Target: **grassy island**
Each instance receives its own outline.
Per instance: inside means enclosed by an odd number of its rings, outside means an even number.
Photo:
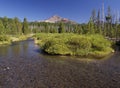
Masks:
[[[88,56],[103,57],[111,53],[114,50],[111,47],[111,42],[107,40],[101,35],[93,34],[95,35],[81,35],[70,33],[60,33],[62,34],[57,33],[53,34],[49,33],[39,33],[41,34],[37,34],[33,37],[35,37],[35,42],[40,45],[40,48],[44,51],[49,54],[56,55],[67,55],[84,56]]]

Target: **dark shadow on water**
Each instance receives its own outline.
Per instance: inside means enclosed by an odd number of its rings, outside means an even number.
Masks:
[[[35,49],[34,52],[38,53],[44,56],[62,56],[60,55],[52,55],[47,53],[43,50],[39,48],[40,49]]]
[[[45,54],[44,53],[41,49],[37,49],[35,50],[34,51],[34,52],[39,53]]]

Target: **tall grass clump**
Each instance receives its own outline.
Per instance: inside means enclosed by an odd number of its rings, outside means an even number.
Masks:
[[[75,36],[70,36],[70,38],[66,43],[68,48],[71,50],[72,54],[73,55],[77,55],[84,56],[88,55],[91,48],[91,44],[89,39],[87,37],[78,35],[73,35]]]

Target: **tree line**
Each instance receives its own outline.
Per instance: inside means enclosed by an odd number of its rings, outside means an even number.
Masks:
[[[0,34],[3,35],[5,34],[10,35],[19,35],[26,34],[30,33],[29,25],[26,18],[25,17],[22,23],[19,19],[20,18],[14,17],[16,18],[10,18],[4,17],[2,18],[1,16],[0,21]]]

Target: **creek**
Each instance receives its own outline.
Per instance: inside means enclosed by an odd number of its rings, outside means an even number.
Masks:
[[[39,46],[38,46],[34,44],[34,40],[30,39],[29,40],[18,42],[14,42],[12,45],[8,46],[1,46],[0,49],[0,88],[119,88],[120,86],[120,52],[116,52],[112,55],[102,59],[92,59],[76,57],[68,56],[52,56],[41,53]]]

